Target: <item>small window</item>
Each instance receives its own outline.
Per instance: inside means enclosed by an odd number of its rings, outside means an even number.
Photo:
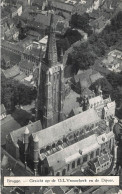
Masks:
[[[72,164],[72,169],[76,168],[75,167],[75,160]]]

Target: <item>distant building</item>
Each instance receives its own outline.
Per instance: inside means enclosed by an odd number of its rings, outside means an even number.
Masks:
[[[4,104],[1,104],[0,107],[1,114],[0,115],[0,120],[4,120],[2,119],[6,118],[6,110]]]
[[[56,14],[62,14],[65,18],[69,19],[71,14],[74,7],[73,0],[71,4],[71,1],[67,1],[67,3],[65,0],[65,2],[53,0],[52,2],[50,1],[51,6],[53,10],[54,10]],[[75,0],[74,2],[76,3]]]
[[[93,160],[89,162],[90,169],[96,174],[100,173],[104,171],[110,167],[112,158],[111,159],[111,155],[106,153],[106,154],[101,155],[101,156],[96,158]]]
[[[30,76],[28,75],[33,74],[34,68],[37,66],[35,64],[30,61],[30,62],[26,60],[21,60],[19,64],[20,71],[24,72],[26,74],[24,75]]]
[[[20,70],[18,66],[16,65],[10,68],[11,69],[3,70],[3,73],[6,79],[8,80],[9,78],[9,80],[14,78],[15,77],[20,74]]]

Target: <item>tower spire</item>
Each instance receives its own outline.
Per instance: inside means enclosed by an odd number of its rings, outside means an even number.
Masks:
[[[52,12],[51,15],[50,22],[50,26],[48,38],[47,47],[45,57],[46,64],[50,67],[55,66],[57,63],[57,51],[56,42],[55,31],[54,16],[54,12]]]

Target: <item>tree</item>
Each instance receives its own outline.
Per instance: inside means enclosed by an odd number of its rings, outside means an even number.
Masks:
[[[75,14],[71,16],[71,18],[70,23],[72,28],[76,28],[81,29],[90,35],[92,32],[91,28],[89,24],[89,20],[90,20],[89,14],[85,13],[82,15]]]

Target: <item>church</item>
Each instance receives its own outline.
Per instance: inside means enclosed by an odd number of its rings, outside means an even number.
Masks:
[[[40,65],[39,74],[38,87],[37,106],[37,120],[40,119],[44,128],[48,127],[61,121],[62,121],[63,117],[63,113],[62,111],[63,107],[64,91],[64,67],[62,63],[61,64],[62,60],[59,64],[57,57],[57,51],[55,33],[54,18],[54,14],[52,14],[51,17],[49,34],[48,39],[46,52],[45,57],[42,61]]]
[[[47,48],[45,55],[45,57],[40,64],[39,72],[38,89],[36,108],[36,117],[37,121],[10,133],[6,138],[6,149],[15,159],[23,161],[24,165],[30,167],[35,175],[54,175],[58,176],[71,175],[82,168],[84,169],[91,165],[94,170],[94,173],[101,172],[106,164],[109,168],[114,156],[114,143],[115,145],[113,129],[117,121],[115,117],[115,102],[112,102],[110,98],[103,100],[102,93],[90,99],[85,99],[85,107],[84,111],[72,117],[65,120],[63,118],[64,87],[64,67],[61,59],[58,63],[55,33],[55,27],[53,22],[54,16],[52,13],[48,39]],[[95,167],[97,163],[99,163],[100,169]]]

